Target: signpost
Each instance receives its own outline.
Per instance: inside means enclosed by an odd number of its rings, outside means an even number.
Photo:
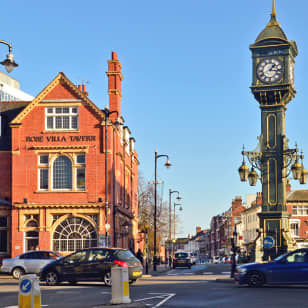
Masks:
[[[263,241],[263,246],[265,249],[269,249],[273,248],[275,241],[273,237],[269,236],[268,236],[264,238]]]

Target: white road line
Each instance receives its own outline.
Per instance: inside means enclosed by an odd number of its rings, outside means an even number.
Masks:
[[[141,299],[135,300],[134,301],[134,302],[143,301],[156,298],[161,299],[161,298],[165,298],[165,295],[161,295],[163,296],[154,296]]]
[[[230,272],[222,272],[222,274],[230,275],[232,273]]]
[[[214,273],[212,272],[203,272],[203,275],[212,275]]]
[[[176,295],[174,292],[173,294],[169,294],[169,296],[152,308],[156,308],[159,307],[167,301]]]

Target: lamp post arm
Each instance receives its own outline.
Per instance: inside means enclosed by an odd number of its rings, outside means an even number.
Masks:
[[[250,151],[242,151],[242,155],[247,157],[247,158],[249,162],[252,166],[254,168],[261,170],[260,165],[261,158],[262,154],[260,152]]]
[[[0,40],[0,43],[7,45],[9,48],[9,53],[11,53],[12,49],[12,45],[9,43],[3,40]]]
[[[156,154],[155,158],[157,159],[161,157],[166,157],[169,161],[169,156],[167,155],[157,155],[157,152],[155,152]]]

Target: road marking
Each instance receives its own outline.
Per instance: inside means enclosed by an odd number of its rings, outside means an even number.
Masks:
[[[152,308],[156,308],[159,307],[167,301],[176,295],[175,293],[171,293],[170,295],[169,293],[169,296]],[[154,292],[153,294],[155,294]]]
[[[101,292],[101,294],[111,294],[111,292]]]
[[[133,301],[135,302],[144,301],[154,299],[164,299],[158,303],[154,306],[153,307],[153,308],[157,308],[159,307],[174,296],[177,295],[174,293],[147,293],[150,295],[157,295],[155,296],[151,296],[146,298],[135,300]],[[152,304],[146,304],[146,306],[150,306]]]
[[[230,272],[222,272],[222,274],[229,275],[232,273]]]
[[[169,273],[168,276],[175,276],[179,274],[173,273]]]
[[[212,272],[203,272],[203,275],[212,275],[214,273]]]

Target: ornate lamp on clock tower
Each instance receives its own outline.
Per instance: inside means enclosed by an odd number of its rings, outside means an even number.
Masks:
[[[307,173],[300,162],[303,156],[298,154],[298,149],[289,149],[286,136],[285,117],[287,105],[295,96],[294,77],[294,64],[298,51],[295,41],[289,41],[276,18],[275,0],[273,0],[271,17],[270,21],[250,47],[253,61],[253,77],[251,89],[255,99],[259,102],[261,111],[261,135],[259,139],[259,151],[242,151],[243,157],[243,163],[239,170],[242,181],[249,179],[251,185],[255,185],[258,177],[262,184],[262,211],[259,215],[260,221],[260,235],[256,249],[256,258],[267,260],[281,254],[291,249],[292,240],[289,234],[289,215],[286,206],[286,183],[289,172],[296,171],[296,178],[302,183],[306,181]],[[252,166],[251,172],[245,162],[245,157],[247,157]],[[254,169],[259,169],[260,173],[259,177]],[[273,243],[267,246],[263,243]]]

